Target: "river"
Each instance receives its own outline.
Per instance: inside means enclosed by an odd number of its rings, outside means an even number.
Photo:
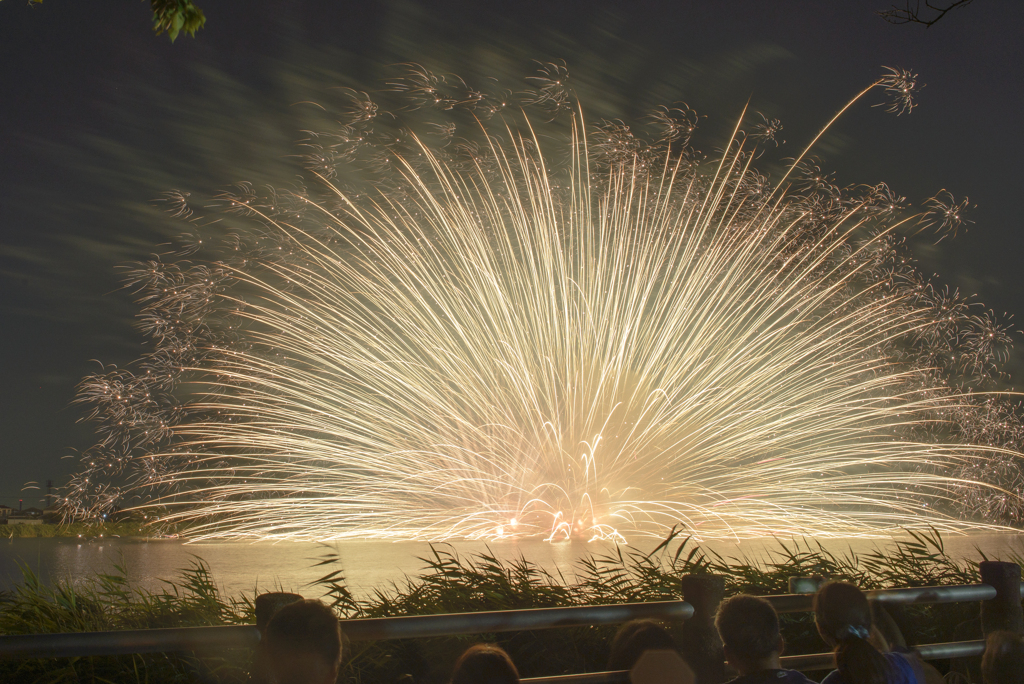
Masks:
[[[124,567],[132,585],[154,591],[164,586],[162,580],[173,579],[197,557],[209,565],[213,579],[222,592],[230,597],[278,589],[314,595],[321,593],[307,584],[333,570],[341,570],[349,587],[358,596],[367,596],[373,589],[417,575],[426,565],[421,559],[431,555],[430,544],[413,542],[352,541],[329,545],[293,542],[267,543],[217,542],[190,543],[174,539],[108,538],[83,539],[63,538],[20,538],[0,541],[0,587],[8,588],[21,578],[21,566],[26,565],[48,582],[56,581],[87,582],[98,573],[110,571],[116,564]],[[490,550],[501,559],[521,556],[543,567],[571,578],[579,558],[591,553],[615,553],[613,544],[574,542],[550,543],[533,540],[514,542],[459,542],[450,547],[463,557]],[[981,559],[981,552],[993,560],[1024,556],[1024,534],[988,534],[944,538],[947,552],[953,557]],[[727,558],[764,559],[780,548],[778,540],[750,540],[737,543],[711,542],[700,545]],[[827,550],[841,553],[852,550],[857,553],[892,545],[893,540],[832,539],[821,542]],[[328,552],[338,553],[338,563],[313,567]],[[655,542],[639,545],[638,550],[650,550]]]

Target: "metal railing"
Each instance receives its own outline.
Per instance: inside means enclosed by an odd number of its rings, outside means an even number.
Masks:
[[[629,684],[630,678],[627,670],[588,673],[572,675],[563,675],[527,678],[521,680],[523,684]],[[915,646],[915,650],[926,660],[967,657],[981,655],[985,648],[985,640],[953,642]],[[784,656],[780,659],[782,668],[809,671],[830,669],[834,667],[834,655],[830,653]]]
[[[343,621],[344,634],[352,641],[394,639],[533,630],[620,623],[643,618],[657,618],[683,621],[693,616],[693,607],[684,601],[548,608],[435,615],[356,619]],[[70,657],[254,647],[260,638],[257,627],[250,625],[120,631],[0,636],[0,658]]]
[[[912,646],[924,660],[932,660],[967,657],[981,655],[985,649],[985,640],[973,640],[972,641],[950,642]],[[834,667],[834,653],[820,653],[789,656],[785,656],[780,659],[783,668],[801,670],[819,670],[830,669]]]
[[[260,633],[254,625],[216,626],[152,629],[118,631],[20,635],[0,636],[0,658],[49,658],[120,655],[183,651],[205,651],[238,648],[254,648],[260,639]]]
[[[630,684],[629,670],[620,671],[609,671],[579,674],[526,678],[520,680],[524,684]]]
[[[959,602],[973,602],[990,600],[996,597],[996,588],[985,584],[868,590],[864,592],[867,597],[885,605],[932,604]],[[778,613],[808,612],[812,610],[813,594],[789,594],[785,595],[771,595],[762,597],[771,603]],[[1022,595],[1024,595],[1024,582],[1022,582]]]
[[[342,628],[351,641],[394,639],[465,634],[493,633],[621,623],[636,619],[657,618],[683,621],[693,616],[693,607],[685,601],[659,602],[515,610],[471,613],[360,619],[345,620]]]

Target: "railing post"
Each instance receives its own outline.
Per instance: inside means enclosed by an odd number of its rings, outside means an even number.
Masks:
[[[714,624],[714,620],[718,607],[724,596],[724,577],[713,575],[684,575],[681,579],[683,599],[692,605],[694,610],[693,616],[684,623],[680,631],[682,638],[680,646],[683,657],[690,666],[696,676],[696,680],[702,684],[718,684],[725,681],[725,664],[722,643]]]
[[[1021,580],[1021,567],[1014,563],[997,561],[981,561],[980,568],[982,583],[992,585],[996,590],[996,597],[981,603],[981,625],[983,633],[987,636],[990,632],[998,630],[1007,630],[1019,633],[1024,632],[1024,612],[1022,612],[1020,584]]]

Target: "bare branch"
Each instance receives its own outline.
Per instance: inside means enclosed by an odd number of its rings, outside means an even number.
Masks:
[[[932,0],[925,0],[923,9],[921,0],[904,0],[903,7],[893,5],[891,9],[879,11],[876,13],[886,21],[893,24],[905,24],[910,23],[923,24],[926,28],[935,24],[951,11],[957,8],[969,5],[975,0],[948,0],[933,3]]]

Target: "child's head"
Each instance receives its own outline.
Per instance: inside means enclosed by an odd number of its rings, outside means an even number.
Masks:
[[[658,622],[648,619],[638,619],[623,624],[618,630],[611,643],[608,664],[608,670],[630,670],[644,653],[649,650],[677,650],[674,640],[669,632]]]
[[[1013,632],[1005,631],[996,631],[988,635],[986,648],[982,661],[982,671],[985,684],[1024,684],[1024,636]]]
[[[764,599],[748,595],[736,595],[726,600],[720,605],[715,623],[723,644],[726,658],[741,674],[777,666],[774,662],[783,650],[783,640],[781,636],[778,617],[772,605]]]
[[[884,684],[889,680],[890,666],[887,660],[870,642],[872,618],[869,600],[859,588],[851,584],[840,582],[831,582],[822,586],[814,597],[813,606],[817,628],[824,641],[835,649],[836,665],[845,680],[868,684]]]
[[[491,644],[476,644],[467,649],[460,657],[456,663],[451,680],[451,684],[518,684],[520,680],[517,669],[508,654],[499,646]]]
[[[266,650],[272,675],[277,684],[330,684],[336,681],[341,659],[342,641],[339,622],[336,615],[320,601],[307,599],[285,605],[274,614],[265,630]]]
[[[821,587],[814,598],[815,621],[819,632],[825,642],[834,647],[837,643],[851,636],[859,636],[866,640],[872,625],[872,619],[870,605],[867,598],[859,588],[851,584],[840,582],[829,582]]]

